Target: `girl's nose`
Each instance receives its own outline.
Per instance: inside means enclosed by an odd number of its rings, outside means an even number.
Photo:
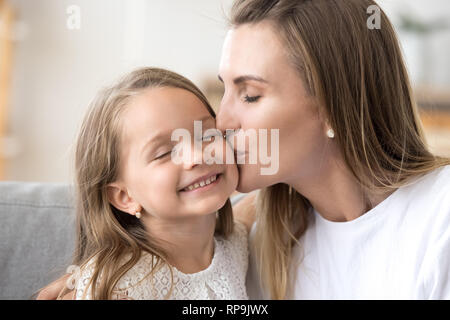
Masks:
[[[191,156],[185,158],[185,161],[183,161],[183,165],[184,169],[189,170],[202,163],[203,156],[202,153],[202,144],[200,143],[198,147],[193,144],[191,144]]]

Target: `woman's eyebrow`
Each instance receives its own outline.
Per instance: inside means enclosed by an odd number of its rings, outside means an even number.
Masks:
[[[251,81],[255,81],[263,83],[267,83],[269,82],[261,77],[254,75],[243,75],[233,79],[233,83],[237,85],[244,82]],[[222,76],[218,75],[218,79],[222,82],[223,82]]]

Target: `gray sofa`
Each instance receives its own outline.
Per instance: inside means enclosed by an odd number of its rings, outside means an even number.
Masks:
[[[36,291],[63,274],[70,263],[74,245],[75,221],[72,193],[69,185],[59,184],[12,182],[0,182],[0,299],[30,299]]]
[[[66,268],[70,264],[74,247],[75,231],[75,217],[73,191],[69,185],[63,184],[12,182],[0,182],[0,299],[31,299],[36,291],[65,273]],[[244,194],[239,194],[231,199],[233,204],[240,200]]]

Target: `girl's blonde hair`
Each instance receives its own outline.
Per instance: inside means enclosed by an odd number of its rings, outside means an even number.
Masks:
[[[150,237],[140,220],[114,207],[108,202],[107,185],[117,180],[121,163],[120,154],[121,138],[121,116],[131,99],[146,89],[163,87],[180,88],[188,91],[196,95],[215,119],[215,114],[202,92],[190,81],[182,76],[170,71],[156,68],[141,68],[129,74],[116,84],[100,92],[91,104],[83,122],[77,141],[75,155],[75,162],[77,201],[76,205],[77,215],[77,241],[73,264],[81,266],[95,256],[95,267],[91,282],[93,299],[111,299],[114,287],[122,276],[136,264],[144,251],[152,255],[153,266],[149,266],[149,276],[167,262],[167,254],[159,244],[157,240]],[[219,211],[216,226],[216,234],[226,237],[232,232],[233,220],[230,199]]]
[[[370,30],[367,25],[368,18],[367,9],[376,2],[369,0],[235,0],[231,13],[231,27],[238,27],[244,24],[255,24],[263,21],[271,23],[285,46],[288,58],[304,82],[310,94],[316,97],[331,126],[335,131],[335,140],[347,165],[367,195],[371,193],[383,193],[394,190],[408,183],[411,179],[450,163],[449,159],[436,157],[429,152],[424,140],[415,102],[411,90],[410,84],[394,29],[385,14],[381,10],[381,28]],[[292,248],[307,228],[307,217],[310,205],[307,199],[284,184],[276,184],[260,191],[257,203],[257,228],[254,241],[262,283],[274,299],[286,298],[289,282],[293,279],[288,277]]]

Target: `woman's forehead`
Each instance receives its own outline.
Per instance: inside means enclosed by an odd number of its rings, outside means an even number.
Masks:
[[[246,24],[232,29],[228,32],[223,46],[222,55],[219,67],[219,74],[224,79],[230,77],[234,78],[244,74],[252,74],[260,77],[266,79],[272,78],[276,74],[276,70],[285,66],[288,66],[284,48],[279,38],[273,30],[272,24],[266,23],[260,23],[258,24]]]

